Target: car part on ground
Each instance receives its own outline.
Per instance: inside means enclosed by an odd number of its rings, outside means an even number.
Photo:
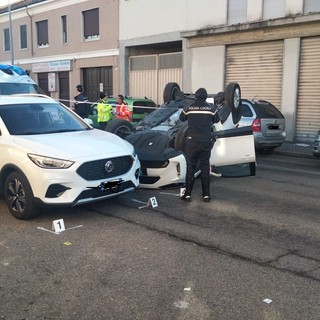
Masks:
[[[285,126],[285,119],[282,113],[273,105],[270,102],[261,100],[254,100],[242,99],[242,116],[239,123],[239,126],[246,126],[251,125],[254,136],[256,150],[260,152],[270,153],[276,148],[280,146],[284,142],[286,137]]]
[[[0,104],[0,130],[1,134],[0,145],[0,193],[4,195],[9,210],[18,219],[28,219],[37,214],[42,206],[74,206],[116,196],[136,189],[139,185],[140,163],[132,145],[114,134],[93,128],[67,107],[46,96],[18,95],[20,96],[2,96]]]
[[[25,70],[17,66],[7,65],[0,64],[0,95],[24,94],[30,93],[33,94],[45,94],[45,92],[30,78]]]
[[[316,135],[313,145],[313,154],[316,158],[320,158],[320,130],[319,130]]]
[[[131,143],[135,148],[141,163],[140,187],[147,188],[162,188],[184,184],[186,172],[186,162],[184,154],[186,137],[188,128],[187,122],[180,121],[179,117],[183,107],[188,105],[195,100],[194,94],[183,93],[177,83],[168,83],[164,90],[164,97],[165,103],[148,115],[134,127],[129,122],[116,120],[112,120],[106,129],[115,132]],[[212,134],[216,141],[212,150],[210,161],[211,165],[218,167],[218,171],[227,176],[255,175],[255,159],[254,140],[251,127],[237,128],[241,112],[241,91],[238,83],[230,83],[219,97],[218,111],[221,121],[213,126]],[[209,95],[207,101],[212,104],[216,95]]]

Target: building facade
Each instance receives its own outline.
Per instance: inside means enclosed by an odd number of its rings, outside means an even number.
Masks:
[[[163,89],[167,82],[177,82],[184,92],[195,92],[198,87],[206,87],[209,93],[216,93],[224,89],[228,82],[239,82],[243,97],[268,100],[281,110],[286,117],[287,141],[311,142],[320,126],[320,108],[317,102],[320,98],[318,87],[320,80],[320,0],[312,0],[126,0],[24,0],[21,7],[12,9],[13,50],[15,63],[29,70],[32,76],[52,97],[67,101],[72,100],[77,83],[83,83],[91,100],[96,100],[99,91],[105,91],[108,95],[123,94],[133,96],[146,96],[161,104]],[[8,11],[0,13],[0,63],[10,63],[10,52]]]
[[[28,1],[24,0],[11,7],[12,43],[14,55],[14,63],[30,71],[30,76],[53,98],[61,100],[67,104],[71,104],[76,94],[76,84],[83,84],[90,100],[95,101],[99,98],[99,92],[103,91],[110,95],[119,93],[118,64],[119,14],[118,10],[119,6],[118,1],[86,0],[64,0]],[[11,63],[11,54],[9,36],[8,9],[0,14],[0,50],[1,54],[0,63]]]
[[[134,24],[120,24],[119,34],[120,46],[120,76],[121,90],[138,91],[132,81],[139,78],[138,72],[149,81],[140,85],[153,86],[158,94],[156,98],[160,103],[163,71],[161,61],[162,54],[182,53],[180,69],[182,70],[181,78],[172,76],[185,92],[194,92],[200,86],[206,87],[209,92],[216,93],[224,89],[228,82],[238,82],[242,89],[242,97],[268,100],[281,110],[286,119],[287,141],[311,142],[320,126],[320,109],[319,105],[320,93],[317,87],[320,83],[320,0],[223,0],[215,1],[207,0],[195,1],[177,0],[173,1],[167,0],[121,0],[120,5],[120,15],[122,20],[126,21],[134,19]],[[140,62],[138,71],[132,61],[155,56],[159,59],[153,64]],[[170,71],[172,75],[178,74],[179,66],[167,63],[175,66]],[[143,12],[143,19],[136,18]]]

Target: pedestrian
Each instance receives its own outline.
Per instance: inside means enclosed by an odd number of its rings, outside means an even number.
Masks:
[[[97,105],[97,121],[99,125],[102,130],[106,130],[105,129],[109,121],[113,118],[112,105],[108,104],[107,103],[107,96],[104,92],[100,92],[100,99]]]
[[[117,96],[116,103],[116,117],[119,119],[121,119],[132,122],[132,111],[130,111],[128,105],[124,100],[124,96],[120,94]]]
[[[216,106],[206,102],[207,96],[207,92],[205,88],[199,88],[195,93],[195,102],[185,107],[184,108],[180,115],[180,120],[184,121],[188,119],[188,127],[187,132],[185,154],[187,165],[185,191],[181,198],[183,200],[187,202],[191,202],[191,195],[193,188],[194,180],[194,176],[197,164],[200,163],[202,192],[204,202],[210,202],[210,161],[209,161],[214,141],[212,137],[212,125],[220,120]]]
[[[84,91],[84,89],[83,85],[80,84],[76,86],[77,94],[74,98],[76,101],[75,105],[74,106],[74,110],[77,114],[83,118],[85,118],[89,116],[90,112],[90,104],[86,102],[89,100]]]

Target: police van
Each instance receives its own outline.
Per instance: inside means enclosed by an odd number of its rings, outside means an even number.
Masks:
[[[0,95],[25,94],[45,94],[45,92],[30,78],[25,70],[17,66],[0,64]]]

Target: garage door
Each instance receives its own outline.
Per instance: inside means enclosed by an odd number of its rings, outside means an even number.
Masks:
[[[283,65],[283,41],[271,41],[269,42],[264,42],[249,44],[232,45],[227,47],[226,60],[226,84],[233,82],[237,82],[240,84],[242,92],[242,97],[250,99],[254,98],[267,100],[281,110],[282,67]]]
[[[142,56],[131,56],[129,60],[130,62],[129,85],[129,95],[135,97],[147,97],[153,99],[156,103],[161,104],[163,103],[163,92],[165,85],[169,82],[176,82],[181,86],[182,78],[182,55],[181,51],[176,53],[171,53]]]
[[[320,91],[319,87],[320,81],[320,37],[316,37],[312,38],[305,38],[301,40],[300,69],[299,75],[298,98],[298,102],[296,126],[296,141],[302,141],[309,142],[313,141],[316,133],[320,128]]]

